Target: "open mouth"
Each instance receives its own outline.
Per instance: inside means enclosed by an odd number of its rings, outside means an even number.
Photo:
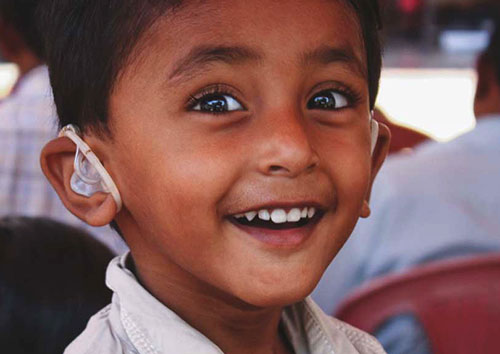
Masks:
[[[263,209],[256,211],[251,211],[241,214],[237,214],[230,217],[231,221],[237,225],[245,227],[273,230],[287,230],[305,227],[316,223],[323,216],[324,212],[316,207],[308,206],[310,207],[293,208],[285,209],[281,208],[271,209]]]

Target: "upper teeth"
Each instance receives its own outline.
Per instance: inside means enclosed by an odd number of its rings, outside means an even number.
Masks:
[[[256,216],[261,220],[268,221],[270,220],[274,223],[278,224],[288,222],[297,222],[301,220],[299,219],[313,218],[317,210],[313,207],[305,207],[301,209],[299,208],[292,208],[290,211],[286,212],[285,209],[279,209],[281,208],[271,210],[263,209],[256,211],[251,211],[241,214],[234,215],[237,218],[245,218],[249,221],[253,221]]]

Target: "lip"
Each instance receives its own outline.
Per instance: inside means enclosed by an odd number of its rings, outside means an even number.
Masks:
[[[318,212],[306,225],[293,228],[283,229],[274,229],[248,226],[238,223],[234,218],[230,217],[228,219],[231,224],[252,238],[272,247],[283,248],[296,248],[305,242],[313,233],[316,227],[324,215],[324,212]]]

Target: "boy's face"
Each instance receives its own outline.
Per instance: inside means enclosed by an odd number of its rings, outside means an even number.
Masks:
[[[355,225],[371,182],[369,103],[364,49],[355,13],[340,0],[296,0],[278,1],[256,0],[213,0],[208,1],[188,1],[173,14],[161,19],[139,43],[136,55],[119,79],[111,99],[110,128],[114,138],[105,149],[105,162],[120,189],[125,209],[117,219],[131,247],[139,273],[166,272],[170,280],[195,288],[200,284],[206,284],[255,306],[281,305],[298,301],[310,292]],[[249,212],[250,220],[235,217]],[[281,224],[285,212],[291,221]],[[267,221],[266,209],[274,221]]]

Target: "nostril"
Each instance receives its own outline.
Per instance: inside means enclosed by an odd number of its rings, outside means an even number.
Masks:
[[[273,165],[269,167],[269,171],[272,172],[278,172],[282,170],[285,170],[285,168],[281,166],[277,165]]]
[[[318,165],[318,163],[317,162],[313,162],[312,164],[308,166],[307,170],[310,171],[315,169]]]

